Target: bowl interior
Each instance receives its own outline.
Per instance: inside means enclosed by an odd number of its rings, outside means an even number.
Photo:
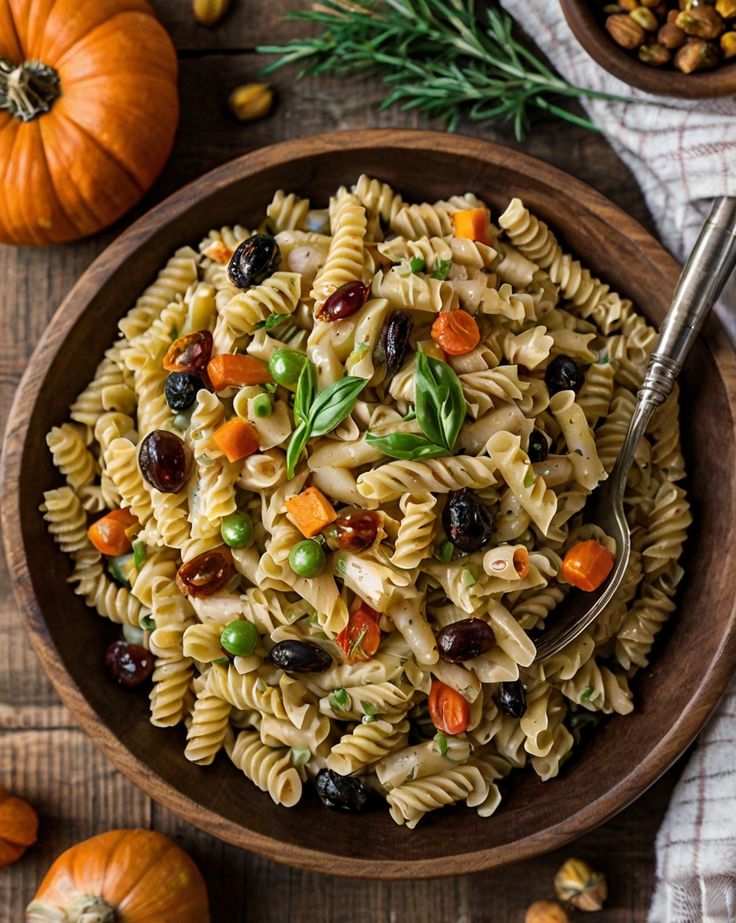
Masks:
[[[736,95],[736,60],[724,63],[713,70],[684,74],[673,68],[656,68],[642,63],[630,52],[617,45],[608,34],[603,25],[605,18],[601,5],[591,3],[587,0],[559,0],[567,21],[579,42],[595,61],[615,76],[633,86],[656,95],[692,99]]]
[[[186,188],[129,229],[87,272],[60,310],[21,387],[13,413],[6,457],[6,543],[19,597],[27,614],[32,638],[52,679],[78,718],[121,768],[159,801],[218,836],[281,860],[333,873],[393,877],[447,874],[497,865],[556,846],[600,822],[634,798],[681,753],[715,703],[736,660],[733,643],[726,640],[733,621],[733,558],[725,563],[717,550],[734,546],[733,511],[736,507],[734,389],[706,344],[698,344],[681,385],[686,407],[698,406],[698,413],[683,413],[683,434],[695,520],[686,551],[686,572],[677,613],[652,664],[635,684],[638,706],[634,715],[607,720],[557,780],[546,784],[522,774],[496,815],[484,821],[468,810],[437,812],[412,831],[395,826],[384,809],[356,817],[325,811],[312,796],[290,811],[277,807],[220,756],[212,767],[200,768],[184,759],[184,731],[154,729],[147,720],[147,696],[111,685],[103,669],[103,650],[118,630],[85,607],[66,584],[70,565],[54,546],[37,511],[44,489],[58,483],[43,438],[49,427],[67,418],[67,410],[115,335],[117,321],[177,245],[197,242],[209,228],[237,221],[252,227],[278,187],[309,195],[314,203],[324,203],[339,184],[353,182],[362,171],[386,180],[416,201],[472,190],[499,209],[515,194],[548,221],[590,267],[635,301],[654,322],[661,320],[676,279],[676,265],[639,226],[591,189],[539,162],[488,144],[446,135],[374,132],[292,142],[239,159]],[[720,360],[733,372],[729,355]]]

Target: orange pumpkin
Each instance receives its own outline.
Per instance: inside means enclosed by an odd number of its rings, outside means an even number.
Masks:
[[[23,799],[12,795],[0,784],[0,868],[7,866],[21,857],[29,846],[36,842],[38,826],[38,818],[33,808]]]
[[[196,923],[209,923],[210,918],[205,883],[193,860],[167,837],[155,831],[121,829],[95,836],[72,847],[57,858],[47,873],[26,912],[26,923],[47,923],[60,917],[59,911],[63,911],[67,920],[84,919],[85,923]]]
[[[178,120],[177,59],[170,39],[145,0],[33,0],[0,0],[0,240],[8,243],[40,245],[58,243],[89,235],[114,222],[136,203],[157,177],[170,153]]]

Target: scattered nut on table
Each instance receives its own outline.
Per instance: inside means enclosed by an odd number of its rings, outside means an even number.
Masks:
[[[554,883],[556,894],[560,900],[573,906],[577,909],[585,911],[596,911],[601,909],[607,897],[607,884],[605,876],[591,867],[587,862],[579,859],[571,858],[564,863],[555,876]]]
[[[555,902],[541,901],[537,901],[528,908],[525,917],[525,923],[569,923],[569,917],[561,905]]]
[[[246,122],[253,121],[263,118],[270,112],[273,102],[273,93],[268,84],[260,83],[248,83],[234,89],[229,96],[228,105],[233,115],[240,121]]]
[[[195,18],[199,24],[211,27],[219,23],[228,11],[230,4],[230,0],[192,0],[192,7]]]

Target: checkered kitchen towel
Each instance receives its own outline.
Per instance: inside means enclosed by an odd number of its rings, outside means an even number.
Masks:
[[[681,262],[688,255],[715,196],[736,195],[736,99],[689,102],[663,99],[661,107],[594,101],[584,103],[589,113],[637,179],[664,243]],[[648,923],[736,923],[736,679],[700,741],[676,788],[657,839],[657,883]],[[503,6],[535,39],[559,72],[574,84],[634,99],[652,98],[618,80],[595,63],[575,40],[556,0],[501,0]],[[734,279],[717,310],[736,344],[736,283]]]

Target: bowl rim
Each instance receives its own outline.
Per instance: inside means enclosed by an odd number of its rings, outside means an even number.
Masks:
[[[326,155],[344,148],[347,134],[354,151],[385,147],[406,150],[438,150],[455,157],[458,153],[491,163],[513,160],[515,168],[547,185],[553,180],[572,198],[581,190],[641,243],[648,259],[674,278],[678,270],[677,263],[645,229],[606,197],[574,177],[542,161],[497,144],[466,136],[418,130],[368,130],[321,134],[277,143],[240,156],[192,181],[149,210],[101,252],[70,290],[48,324],[56,330],[53,340],[41,336],[16,391],[7,424],[0,477],[3,541],[14,593],[34,649],[49,679],[76,721],[120,771],[157,802],[194,825],[227,842],[274,860],[309,870],[370,879],[400,879],[444,876],[483,870],[534,856],[558,847],[601,824],[635,800],[675,762],[698,733],[717,704],[736,666],[736,598],[728,617],[728,628],[702,680],[671,728],[646,756],[602,796],[582,807],[562,821],[512,843],[444,857],[405,860],[361,859],[343,855],[338,866],[327,861],[332,854],[275,839],[240,825],[198,804],[158,775],[117,738],[86,699],[62,661],[31,588],[31,573],[21,528],[21,463],[31,420],[51,357],[87,308],[92,293],[101,287],[140,245],[185,213],[194,197],[205,196],[263,168],[286,163],[306,153]],[[703,335],[720,371],[730,403],[736,408],[736,359],[715,319]]]
[[[715,98],[736,95],[736,62],[726,62],[717,68],[688,75],[675,70],[663,70],[643,64],[614,42],[600,25],[592,5],[583,0],[559,0],[566,20],[576,39],[583,48],[600,66],[625,83],[654,95],[689,100]]]

